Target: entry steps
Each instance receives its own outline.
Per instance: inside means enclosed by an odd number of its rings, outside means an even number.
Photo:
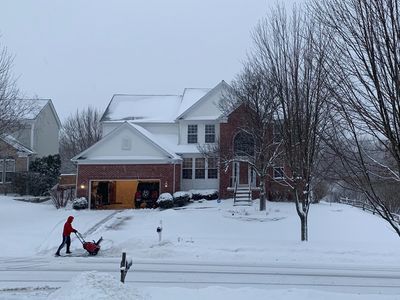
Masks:
[[[252,205],[252,201],[251,196],[252,195],[251,190],[249,185],[237,185],[236,189],[234,192],[234,206],[250,206]]]

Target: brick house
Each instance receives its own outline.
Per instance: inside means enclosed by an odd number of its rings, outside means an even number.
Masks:
[[[29,171],[29,163],[36,158],[51,155],[58,154],[59,150],[59,132],[61,124],[55,109],[50,99],[22,99],[17,101],[24,101],[29,103],[24,104],[32,107],[31,111],[27,113],[25,117],[22,121],[22,127],[17,131],[7,135],[0,137],[0,192],[10,191],[10,184],[14,174],[18,172],[25,172]]]
[[[228,84],[223,81],[212,89],[188,88],[184,90],[182,95],[125,95],[117,94],[113,96],[101,119],[103,136],[101,140],[72,159],[77,165],[77,196],[89,198],[90,208],[129,208],[138,207],[143,204],[152,206],[160,193],[201,189],[217,189],[221,198],[232,197],[232,182],[237,182],[255,188],[257,183],[255,172],[245,163],[234,163],[225,171],[218,163],[218,158],[205,157],[199,149],[199,145],[215,145],[219,142],[233,145],[238,129],[238,119],[234,115],[241,113],[237,110],[226,116],[221,113],[218,104],[229,88]]]

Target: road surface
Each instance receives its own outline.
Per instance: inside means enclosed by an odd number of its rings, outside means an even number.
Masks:
[[[213,262],[143,261],[133,260],[133,265],[126,278],[126,283],[137,286],[167,286],[195,288],[210,286],[271,288],[303,288],[330,291],[366,294],[374,293],[389,294],[400,294],[400,267],[376,266],[322,265],[311,265],[274,263],[268,264],[254,264],[235,262]],[[119,270],[120,258],[102,257],[75,257],[40,257],[13,259],[0,258],[0,295],[2,290],[14,288],[44,287],[55,288],[63,285],[79,273],[87,271],[106,272],[119,278]]]

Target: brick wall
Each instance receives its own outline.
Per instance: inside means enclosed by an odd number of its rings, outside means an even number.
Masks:
[[[28,157],[19,157],[16,149],[3,141],[0,140],[0,159],[14,159],[15,161],[15,171],[18,172],[24,172],[28,171]],[[3,193],[12,191],[12,188],[9,183],[5,184],[0,183],[0,193]],[[0,174],[0,178],[2,176],[1,172]]]
[[[174,164],[153,164],[131,165],[78,165],[77,196],[80,197],[84,197],[88,198],[89,191],[88,186],[90,180],[107,180],[130,179],[149,179],[160,180],[160,193],[168,192],[172,194],[174,192],[173,188],[174,168]],[[180,165],[175,165],[175,191],[180,191],[180,180],[181,170]],[[83,185],[83,190],[81,187]]]
[[[231,113],[228,118],[227,123],[220,123],[220,137],[219,141],[220,143],[221,157],[229,157],[233,155],[233,141],[235,136],[238,131],[238,124],[241,124],[241,119],[245,109],[241,106]],[[234,195],[226,189],[231,186],[232,168],[232,163],[226,168],[221,163],[220,170],[220,183],[219,194],[221,198],[228,198]]]
[[[220,123],[220,145],[221,157],[233,157],[233,142],[235,137],[239,130],[238,125],[243,123],[242,119],[245,114],[245,110],[244,106],[240,106],[228,116],[227,123]],[[269,171],[270,177],[265,183],[267,200],[279,200],[277,198],[286,197],[289,201],[291,197],[287,187],[283,186],[271,179],[273,174],[272,167]],[[219,193],[221,198],[226,198],[233,197],[233,193],[226,189],[231,186],[231,179],[233,172],[232,163],[226,168],[222,164],[220,167],[220,186]],[[259,192],[253,191],[253,198],[259,197]],[[271,127],[270,137],[272,140],[272,129]],[[259,180],[257,178],[257,185],[259,184]]]

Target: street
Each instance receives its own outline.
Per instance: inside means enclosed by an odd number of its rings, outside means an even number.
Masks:
[[[273,288],[303,288],[329,291],[368,294],[372,293],[395,294],[400,294],[400,268],[394,267],[335,265],[311,265],[275,263],[267,264],[256,264],[235,262],[229,263],[206,262],[150,261],[137,261],[133,260],[133,265],[126,278],[126,284],[138,286],[178,287],[197,288],[211,286]],[[43,287],[55,288],[60,287],[81,272],[94,271],[109,273],[119,279],[119,258],[99,257],[61,257],[57,258],[39,257],[11,259],[0,259],[0,289]]]

